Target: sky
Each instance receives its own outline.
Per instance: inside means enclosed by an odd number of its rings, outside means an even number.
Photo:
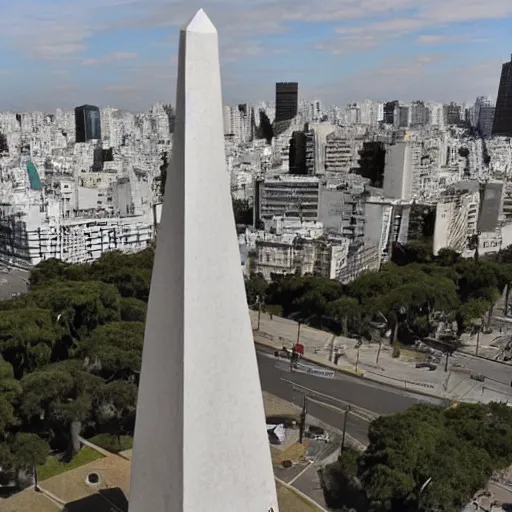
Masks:
[[[75,0],[0,0],[0,109],[52,111],[56,108],[69,108],[86,103],[103,107],[109,105],[132,111],[144,111],[155,101],[174,104],[179,29],[200,7],[204,8],[218,29],[223,82],[224,104],[274,102],[275,81],[299,81],[299,97],[308,100],[319,99],[327,105],[340,105],[368,98],[381,101],[391,100],[472,101],[480,95],[496,98],[502,63],[510,60],[512,49],[512,0],[269,0]]]

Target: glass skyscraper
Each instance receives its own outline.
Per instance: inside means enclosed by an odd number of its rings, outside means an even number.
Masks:
[[[98,107],[89,105],[84,105],[75,108],[76,142],[86,142],[90,140],[97,140],[101,139],[101,123],[100,110]]]
[[[512,55],[511,57],[511,61],[503,64],[496,105],[495,110],[492,134],[499,136],[512,136]]]

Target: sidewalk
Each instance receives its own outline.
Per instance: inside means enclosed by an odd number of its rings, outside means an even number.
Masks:
[[[371,380],[413,392],[457,401],[482,402],[512,400],[511,388],[499,383],[479,382],[471,378],[471,374],[480,373],[471,368],[472,363],[462,356],[455,355],[449,359],[448,369],[445,373],[445,360],[441,361],[436,370],[431,371],[427,368],[416,368],[416,363],[425,360],[425,354],[411,350],[402,350],[400,358],[392,358],[392,346],[382,344],[379,354],[379,344],[363,343],[358,349],[357,340],[332,334],[301,325],[299,334],[298,324],[294,321],[275,316],[271,320],[268,314],[260,313],[260,330],[256,331],[258,320],[258,312],[250,311],[255,341],[277,350],[283,347],[291,348],[296,342],[298,336],[305,349],[305,357],[312,362]],[[341,355],[336,366],[333,362],[335,350]]]

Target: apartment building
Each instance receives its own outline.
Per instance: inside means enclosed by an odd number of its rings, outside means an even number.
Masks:
[[[449,248],[458,252],[463,253],[466,248],[471,237],[476,234],[477,221],[479,213],[480,203],[480,193],[478,187],[475,191],[474,187],[473,190],[452,190],[441,197],[437,205],[436,212],[436,218],[433,241],[433,254],[437,255],[442,248]]]
[[[282,175],[274,178],[267,178],[260,184],[259,199],[259,213],[261,220],[268,221],[276,216],[289,217],[294,217],[303,220],[318,221],[319,209],[319,196],[320,182],[318,178],[305,176]]]
[[[332,173],[348,173],[354,164],[354,154],[353,145],[348,138],[342,137],[333,132],[326,137],[325,152],[325,172]]]

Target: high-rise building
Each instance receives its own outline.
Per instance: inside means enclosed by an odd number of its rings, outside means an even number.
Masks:
[[[410,123],[411,110],[409,106],[404,105],[398,107],[398,116],[395,115],[395,121],[394,126],[400,128],[408,127]]]
[[[477,127],[480,134],[483,138],[490,138],[492,135],[493,126],[494,122],[496,109],[494,105],[489,101],[480,103]]]
[[[391,101],[384,104],[383,109],[383,122],[386,124],[393,125],[395,121],[395,111],[398,109],[399,103],[396,99],[395,101]]]
[[[429,123],[428,114],[428,110],[425,105],[424,101],[412,101],[410,108],[410,114],[411,118],[410,125],[414,127],[424,126]]]
[[[91,140],[97,140],[101,139],[101,119],[100,110],[98,107],[89,105],[84,105],[75,108],[76,143],[82,143]]]
[[[461,105],[452,102],[449,104],[444,105],[444,119],[447,125],[457,125],[463,120],[462,113],[462,109]]]
[[[297,115],[298,109],[298,82],[282,82],[280,83],[276,83],[276,106],[275,123],[279,123],[285,121],[290,121]]]
[[[290,140],[289,155],[289,173],[295,175],[300,175],[307,174],[306,165],[306,135],[304,131],[294,131]]]
[[[512,55],[511,57],[511,61],[503,64],[495,110],[495,111],[492,135],[512,136]]]

